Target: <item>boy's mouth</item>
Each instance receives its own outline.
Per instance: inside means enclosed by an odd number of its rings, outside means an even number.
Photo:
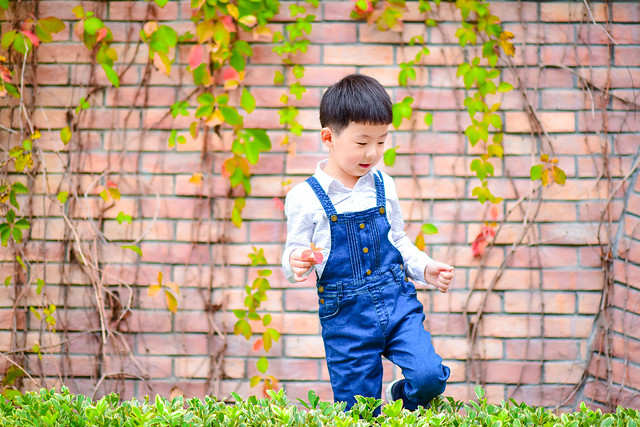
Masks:
[[[359,166],[366,169],[367,168],[371,165],[370,164],[366,164],[360,163]]]

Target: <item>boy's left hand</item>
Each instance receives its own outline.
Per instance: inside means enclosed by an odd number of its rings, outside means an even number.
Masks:
[[[424,275],[426,282],[436,287],[440,292],[445,293],[448,291],[452,279],[454,275],[454,267],[441,262],[433,261],[428,264],[425,269]]]

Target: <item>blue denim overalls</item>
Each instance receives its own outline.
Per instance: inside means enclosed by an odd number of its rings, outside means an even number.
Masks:
[[[399,251],[389,240],[390,225],[385,214],[386,201],[382,174],[374,174],[376,190],[377,206],[363,211],[338,214],[329,198],[315,177],[309,177],[307,181],[318,197],[330,222],[331,248],[325,268],[317,284],[319,299],[319,312],[328,368],[335,401],[346,401],[348,410],[355,402],[354,395],[381,398],[383,372],[381,355],[401,368],[405,378],[401,395],[406,409],[416,409],[418,405],[426,406],[429,401],[443,392],[450,372],[432,346],[430,333],[425,330],[423,324],[425,317],[422,304],[417,300],[415,287],[404,274],[403,258]]]

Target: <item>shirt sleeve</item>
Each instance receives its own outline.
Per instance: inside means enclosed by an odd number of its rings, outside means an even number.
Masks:
[[[430,286],[425,280],[424,273],[426,266],[433,261],[426,253],[418,249],[411,241],[404,230],[404,222],[396,190],[395,184],[392,178],[388,177],[385,181],[385,190],[387,201],[390,205],[391,209],[389,220],[391,228],[390,237],[392,242],[400,252],[405,263],[405,268],[408,276],[414,281]]]
[[[282,266],[285,276],[289,282],[296,283],[293,271],[289,261],[290,256],[293,251],[298,248],[308,248],[312,240],[315,227],[312,217],[308,209],[305,209],[304,196],[301,187],[294,187],[288,193],[285,199],[285,213],[287,220],[287,237],[282,257]],[[307,276],[316,269],[314,265],[302,276]]]

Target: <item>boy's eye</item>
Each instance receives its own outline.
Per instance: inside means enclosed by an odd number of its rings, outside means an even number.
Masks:
[[[362,146],[366,145],[366,143],[361,142],[357,142],[357,145],[361,145]]]
[[[378,144],[382,145],[386,142],[385,141],[382,141],[378,142]]]

